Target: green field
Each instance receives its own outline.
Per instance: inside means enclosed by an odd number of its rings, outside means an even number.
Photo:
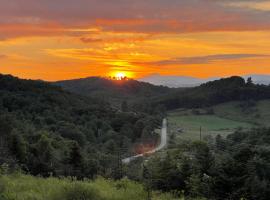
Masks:
[[[270,125],[270,100],[263,100],[265,101],[260,101],[251,106],[247,108],[243,107],[243,102],[234,102],[222,104],[217,106],[213,107],[215,114],[216,115],[221,117],[238,121],[246,122],[257,125],[258,126],[262,126],[269,127]]]
[[[227,118],[229,117],[223,117],[219,115],[213,114],[205,114],[203,110],[198,111],[203,114],[193,114],[191,110],[177,110],[169,113],[168,117],[169,123],[169,129],[170,133],[175,133],[177,138],[185,139],[198,140],[200,139],[200,127],[202,131],[202,138],[210,135],[214,137],[219,134],[225,136],[234,132],[237,128],[248,129],[256,126],[252,123]],[[220,112],[221,114],[221,109]]]

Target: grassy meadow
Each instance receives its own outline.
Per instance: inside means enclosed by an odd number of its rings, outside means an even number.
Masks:
[[[263,126],[268,127],[270,126],[270,100],[264,100],[252,104],[252,105],[246,108],[246,106],[241,102],[233,102],[221,104],[214,107],[213,107],[215,114],[215,115],[219,116],[223,118],[229,119],[237,121],[245,122],[259,126]]]
[[[210,135],[214,137],[219,134],[225,136],[232,133],[237,129],[249,129],[255,127],[262,126],[266,126],[270,119],[270,113],[269,109],[266,109],[269,104],[270,107],[270,101],[261,101],[251,109],[257,112],[249,116],[246,112],[252,112],[250,111],[242,111],[242,110],[238,102],[223,104],[211,108],[211,114],[209,114],[207,110],[203,109],[192,110],[188,109],[180,109],[169,112],[168,116],[169,124],[169,130],[171,133],[175,133],[177,138],[181,139],[198,140],[200,139],[200,126],[202,131],[202,138]]]

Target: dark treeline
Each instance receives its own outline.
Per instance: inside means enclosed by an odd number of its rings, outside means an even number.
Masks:
[[[45,176],[52,175],[61,176],[59,175],[85,177],[92,177],[98,174],[108,177],[117,178],[119,175],[118,168],[119,157],[132,151],[133,144],[144,139],[157,137],[152,131],[161,124],[162,116],[158,114],[154,115],[137,112],[130,112],[127,102],[122,103],[122,111],[114,109],[106,102],[87,97],[80,96],[63,91],[60,87],[56,86],[40,81],[23,80],[10,76],[0,75],[0,164],[5,163],[14,168],[20,168],[34,175],[41,175]]]
[[[246,82],[243,78],[235,76],[236,77],[231,77],[206,83],[194,88],[181,89],[173,90],[169,94],[162,97],[152,99],[152,107],[160,104],[165,106],[167,109],[186,108],[195,108],[212,106],[218,104],[226,102],[235,101],[259,100],[266,99],[270,99],[270,86],[260,85],[253,84],[252,80],[248,79]]]
[[[183,193],[187,196],[197,199],[203,198],[210,199],[248,199],[265,200],[269,199],[270,191],[270,129],[259,129],[246,132],[238,131],[230,135],[225,139],[217,135],[216,140],[210,141],[184,142],[177,145],[172,145],[166,156],[154,158],[144,167],[148,174],[146,183],[153,189],[172,192],[176,195],[180,195]]]

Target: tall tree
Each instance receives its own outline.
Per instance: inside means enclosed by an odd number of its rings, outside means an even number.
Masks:
[[[68,160],[71,167],[71,174],[69,175],[80,177],[82,176],[82,170],[84,166],[83,157],[80,146],[79,146],[77,142],[73,142],[71,145],[71,150],[69,155],[69,159]]]

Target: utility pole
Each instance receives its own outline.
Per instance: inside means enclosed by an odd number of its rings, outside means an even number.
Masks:
[[[147,195],[147,200],[151,200],[152,199],[152,195],[151,186],[152,181],[149,169],[143,164],[143,178],[145,182],[145,184]]]
[[[200,125],[200,142],[202,139],[202,127]]]
[[[117,156],[118,160],[117,158],[118,162],[118,172],[116,173],[120,173],[118,175],[120,176],[118,177],[119,179],[123,178],[123,166],[122,162],[121,149],[119,148],[117,152]]]

